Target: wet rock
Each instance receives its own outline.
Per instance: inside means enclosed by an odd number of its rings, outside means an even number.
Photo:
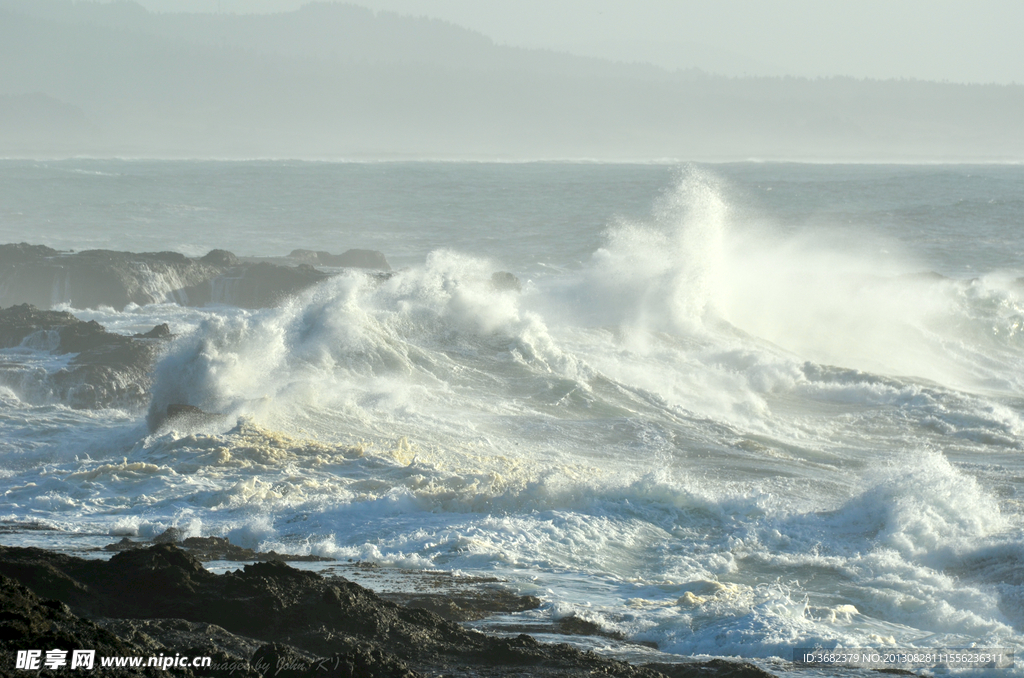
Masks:
[[[205,570],[198,560],[176,547],[165,543],[145,549],[120,552],[107,561],[87,561],[33,548],[0,547],[0,573],[17,579],[40,595],[65,600],[75,614],[130,620],[173,620],[177,644],[201,647],[200,631],[217,626],[226,634],[261,641],[249,663],[265,675],[282,660],[296,676],[381,676],[410,678],[418,673],[433,675],[500,676],[543,676],[592,675],[653,678],[664,675],[652,669],[633,666],[564,645],[544,645],[527,636],[499,638],[464,629],[429,612],[398,606],[353,583],[296,570],[277,560],[248,565],[241,570],[217,576]],[[237,657],[239,641],[233,640],[233,646],[219,649],[226,657]],[[142,627],[130,627],[134,638],[153,637]],[[165,627],[158,633],[166,638],[171,632]]]
[[[365,268],[387,271],[392,270],[383,253],[373,250],[355,249],[351,249],[339,255],[321,261],[323,265],[331,266]]]
[[[123,537],[119,542],[102,547],[104,551],[121,551],[147,547],[146,545],[138,542],[133,541],[127,537]]]
[[[126,537],[120,541],[103,547],[105,551],[121,551],[133,548],[144,548],[154,544],[174,544],[187,551],[189,555],[203,562],[214,560],[245,562],[279,561],[284,562],[333,562],[332,558],[314,555],[279,554],[272,550],[268,552],[261,552],[231,544],[226,538],[211,536],[186,538],[179,528],[171,527],[153,539],[152,544],[132,541]]]
[[[157,324],[152,330],[145,333],[138,333],[132,336],[135,338],[148,339],[167,339],[173,336],[167,323]]]
[[[17,347],[50,353],[55,356],[72,355],[71,360],[45,368],[35,367],[28,369],[15,362],[5,363],[0,371],[0,381],[16,392],[21,398],[30,402],[60,402],[77,409],[109,407],[137,408],[145,405],[148,400],[148,389],[151,383],[150,369],[160,349],[159,343],[146,338],[128,337],[107,332],[95,321],[83,322],[67,312],[45,311],[24,304],[0,310],[0,349]]]
[[[657,671],[668,678],[775,678],[773,674],[747,662],[741,662],[719,659],[713,659],[708,661],[673,664],[663,663],[656,663],[646,664],[645,667]]]
[[[491,285],[494,290],[501,291],[510,291],[521,292],[522,286],[520,281],[517,276],[509,272],[502,271],[492,273],[491,281]]]
[[[0,305],[29,303],[39,308],[49,308],[61,303],[77,308],[96,308],[107,305],[119,310],[130,304],[175,303],[188,306],[224,304],[253,308],[273,306],[332,275],[316,270],[313,266],[351,267],[390,271],[390,266],[382,253],[370,250],[350,250],[338,256],[324,251],[296,250],[287,258],[274,262],[252,259],[242,260],[229,251],[216,249],[196,261],[176,252],[133,253],[108,250],[89,250],[76,253],[62,252],[46,247],[22,243],[0,245]],[[306,266],[283,265],[297,261]]]
[[[219,421],[222,415],[218,413],[209,413],[198,407],[186,404],[174,403],[166,407],[164,417],[152,416],[148,417],[151,430],[155,430],[165,424],[190,428],[201,427]]]
[[[299,652],[296,648],[284,644],[272,643],[259,647],[252,656],[251,663],[256,666],[265,668],[267,674],[284,678],[303,678],[311,673],[313,665],[312,658],[307,654]]]
[[[327,251],[316,251],[305,249],[295,249],[287,255],[287,258],[313,265],[320,263],[320,256],[323,255],[327,257],[331,256]]]
[[[261,262],[246,267],[241,277],[233,287],[230,295],[233,304],[245,308],[263,308],[277,305],[286,299],[324,280],[330,276],[311,267],[290,267]]]
[[[351,249],[339,255],[334,255],[324,251],[315,251],[303,249],[295,249],[287,257],[308,264],[335,267],[364,268],[385,271],[390,271],[391,267],[383,253],[374,250],[356,249]]]
[[[31,532],[36,531],[59,531],[59,528],[42,523],[34,522],[0,521],[0,534],[5,533]]]
[[[470,592],[434,594],[426,594],[390,593],[381,595],[385,599],[402,604],[409,608],[428,610],[447,620],[459,622],[479,620],[498,613],[506,614],[540,608],[542,602],[537,597],[528,595],[521,596],[504,589],[492,588],[492,589]]]
[[[621,640],[626,639],[624,635],[618,632],[610,632],[605,630],[598,624],[589,620],[584,619],[575,615],[572,615],[558,620],[556,623],[556,628],[558,632],[569,635],[580,635],[605,637],[617,640]]]
[[[32,245],[25,243],[20,243],[16,244],[6,244],[0,245],[0,265],[22,262],[38,261],[61,254],[60,252],[51,248],[40,245]]]
[[[127,641],[87,620],[73,614],[66,604],[55,600],[43,600],[27,587],[10,578],[0,575],[0,637],[0,676],[33,675],[39,673],[15,669],[17,652],[34,649],[43,651],[60,650],[65,652],[64,658],[69,667],[75,650],[95,650],[94,672],[99,672],[99,656],[138,656],[149,654],[143,646]],[[160,669],[144,669],[105,668],[102,675],[118,677],[162,675]],[[181,669],[174,675],[193,676],[191,669]],[[67,666],[64,671],[91,673],[82,667],[72,671]]]
[[[174,544],[179,543],[183,540],[184,536],[181,530],[175,527],[170,527],[153,539],[154,543],[161,544]]]
[[[179,619],[125,619],[97,618],[94,623],[126,641],[145,648],[146,655],[153,656],[168,652],[193,657],[201,656],[212,658],[211,667],[201,669],[200,675],[227,678],[262,678],[269,667],[255,665],[249,661],[261,645],[261,641],[233,634],[214,624],[191,622]]]
[[[184,540],[180,545],[192,555],[201,561],[217,560],[238,561],[324,562],[332,561],[334,559],[313,555],[303,555],[279,554],[272,550],[268,552],[259,552],[232,544],[222,537],[208,536],[210,537],[191,537]]]
[[[213,249],[199,260],[203,263],[224,268],[231,268],[239,265],[239,260],[237,256],[230,251],[219,249]]]
[[[136,253],[105,250],[89,250],[76,253],[65,253],[22,244],[0,246],[0,305],[29,303],[41,309],[64,303],[76,308],[95,308],[109,306],[120,309],[131,303],[142,305],[166,301],[188,304],[188,299],[180,292],[185,288],[209,281],[222,273],[220,267],[192,260],[176,252]]]

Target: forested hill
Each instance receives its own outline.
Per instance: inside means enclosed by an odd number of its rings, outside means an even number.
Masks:
[[[92,3],[63,0],[0,0],[0,156],[97,155],[176,157],[455,158],[745,159],[998,161],[1024,159],[1024,87],[851,79],[725,78],[694,71],[669,72],[649,65],[614,63],[550,52],[497,45],[480,34],[440,21],[380,13],[349,5],[313,3],[295,12],[264,15],[153,14],[133,2]]]

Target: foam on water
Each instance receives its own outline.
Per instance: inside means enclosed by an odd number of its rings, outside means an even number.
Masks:
[[[704,170],[692,170],[660,198],[649,219],[620,219],[607,226],[602,245],[580,264],[552,267],[527,279],[522,293],[497,289],[489,281],[502,262],[442,248],[383,282],[353,271],[334,277],[277,308],[254,311],[158,306],[78,313],[127,334],[171,318],[177,336],[156,369],[151,414],[183,402],[220,415],[199,426],[173,421],[147,432],[137,414],[72,412],[59,405],[28,406],[9,387],[0,397],[9,474],[3,477],[3,516],[151,538],[173,524],[191,535],[220,534],[241,545],[415,567],[497,572],[545,601],[535,618],[582,617],[674,653],[788,657],[794,645],[1007,645],[1021,648],[1024,610],[1021,462],[1024,301],[1014,275],[990,273],[969,281],[927,274],[892,239],[784,230],[735,215],[726,181]]]

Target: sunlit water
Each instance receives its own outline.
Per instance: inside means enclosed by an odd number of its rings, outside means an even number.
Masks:
[[[380,248],[400,271],[384,283],[357,273],[339,275],[280,307],[257,311],[160,305],[73,312],[128,334],[168,320],[177,336],[156,368],[155,408],[183,401],[224,416],[204,431],[147,431],[144,412],[76,411],[0,386],[0,519],[48,524],[80,534],[154,536],[172,524],[194,535],[224,535],[239,545],[423,568],[495,573],[545,602],[523,618],[543,621],[575,614],[672,653],[791,658],[795,646],[1024,647],[1024,282],[1024,168],[764,165],[689,166],[133,162],[80,160],[60,162],[0,161],[0,242],[28,241],[68,249],[178,250],[196,256],[218,246],[243,255],[283,255],[293,249]],[[490,275],[511,270],[524,282],[522,293],[493,289]],[[21,348],[1,359],[45,369],[49,357]],[[48,538],[33,534],[1,534],[4,543],[35,544]]]

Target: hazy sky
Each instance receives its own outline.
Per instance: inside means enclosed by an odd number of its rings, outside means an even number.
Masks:
[[[725,74],[817,76],[840,75],[877,78],[913,78],[957,82],[1024,83],[1024,0],[858,0],[854,2],[811,0],[518,0],[502,3],[480,0],[356,0],[350,4],[408,14],[439,18],[483,33],[499,43],[527,47],[539,47],[628,61],[645,61],[671,68],[696,67]],[[308,0],[137,0],[151,10],[233,12],[288,11],[305,4]]]

